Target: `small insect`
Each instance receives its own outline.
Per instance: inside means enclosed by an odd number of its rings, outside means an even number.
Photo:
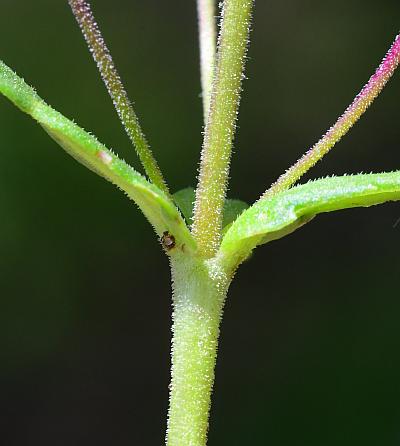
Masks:
[[[175,237],[167,231],[164,231],[162,236],[161,238],[161,242],[165,250],[168,251],[174,248],[175,246]]]

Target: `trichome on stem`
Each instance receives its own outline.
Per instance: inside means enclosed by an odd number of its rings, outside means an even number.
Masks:
[[[94,18],[88,0],[69,0],[69,4],[81,29],[120,118],[143,166],[147,179],[109,150],[94,137],[50,107],[21,78],[0,61],[0,92],[26,113],[32,116],[56,142],[81,163],[117,186],[133,200],[152,225],[170,261],[173,284],[173,315],[172,370],[167,438],[167,446],[206,446],[208,422],[221,317],[228,289],[237,268],[257,246],[287,235],[308,222],[317,214],[358,206],[370,206],[392,200],[400,200],[400,171],[367,175],[363,174],[322,179],[293,187],[300,177],[328,152],[362,115],[381,91],[398,66],[400,58],[400,38],[399,34],[375,73],[337,122],[302,158],[290,168],[250,207],[240,201],[226,199],[231,153],[239,104],[254,1],[250,0],[224,0],[221,5],[218,44],[216,37],[215,2],[211,0],[197,0],[201,56],[201,77],[205,131],[197,190],[188,188],[171,195],[169,189],[141,128],[137,117]]]

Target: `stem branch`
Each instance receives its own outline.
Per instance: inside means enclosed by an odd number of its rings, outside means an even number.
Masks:
[[[108,92],[112,99],[119,117],[130,139],[134,146],[147,175],[152,182],[169,196],[169,191],[159,167],[154,157],[140,126],[139,122],[120,77],[117,71],[110,53],[105,43],[98,26],[95,20],[89,3],[84,0],[68,0],[74,15],[81,29],[90,50],[99,70]]]
[[[253,0],[225,0],[223,4],[221,30],[220,34],[216,68],[211,100],[209,118],[206,125],[194,212],[193,232],[198,244],[200,253],[205,257],[212,257],[218,249],[221,235],[222,211],[225,199],[231,152],[239,103],[250,25]]]
[[[215,6],[215,0],[197,0],[198,19],[199,27],[200,59],[201,80],[203,105],[204,121],[206,124],[209,111],[212,85],[215,65],[216,47],[216,29]]]
[[[382,90],[396,69],[400,61],[400,33],[396,37],[392,45],[381,63],[366,85],[362,89],[351,104],[337,121],[317,143],[312,147],[291,167],[265,192],[261,198],[268,198],[288,188],[298,181],[298,179],[319,161],[323,156],[327,154],[340,139],[344,136],[363,114]]]

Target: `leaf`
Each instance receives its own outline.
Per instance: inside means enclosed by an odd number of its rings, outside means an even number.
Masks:
[[[153,226],[156,232],[160,237],[165,230],[174,235],[177,242],[185,243],[186,247],[195,249],[195,243],[183,219],[171,199],[157,187],[148,181],[124,161],[117,157],[113,152],[109,150],[94,137],[50,107],[37,95],[35,91],[20,78],[0,60],[0,92],[13,102],[16,106],[36,120],[52,138],[74,158],[94,172],[116,185],[128,195],[138,206]]]
[[[223,229],[223,233],[227,231],[232,224],[249,206],[247,203],[238,199],[226,199],[223,210],[223,223],[222,225]]]
[[[193,224],[193,213],[195,198],[195,191],[193,187],[188,187],[177,192],[173,196],[176,204],[179,208],[186,220],[189,226]],[[227,230],[232,223],[244,210],[248,208],[248,204],[243,201],[236,199],[226,199],[223,210],[223,223],[222,221],[223,232]]]
[[[243,213],[230,227],[222,241],[219,254],[227,268],[236,268],[251,252],[257,246],[278,239],[292,232],[309,221],[317,214],[355,207],[366,207],[390,201],[400,200],[400,171],[386,173],[374,174],[363,174],[351,176],[334,177],[316,180],[293,188],[276,195],[271,199],[261,199]]]
[[[191,186],[186,188],[182,189],[173,194],[173,198],[176,204],[180,210],[187,222],[188,226],[191,226],[192,222],[194,204],[195,200],[195,191]]]

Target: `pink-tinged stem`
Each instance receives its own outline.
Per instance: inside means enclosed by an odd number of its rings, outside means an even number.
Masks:
[[[266,191],[261,198],[267,198],[288,188],[299,180],[298,179],[321,159],[349,130],[363,114],[379,94],[394,72],[398,65],[400,60],[400,34],[396,36],[392,45],[374,74],[356,97],[352,103],[338,120],[316,144],[312,147]]]
[[[84,0],[69,0],[70,6],[83,34],[94,59],[113,102],[120,119],[128,135],[135,147],[137,153],[148,176],[153,183],[166,193],[169,194],[168,189],[161,172],[142,131],[137,117],[120,78],[117,71],[110,53],[105,43],[94,17],[89,3]]]

